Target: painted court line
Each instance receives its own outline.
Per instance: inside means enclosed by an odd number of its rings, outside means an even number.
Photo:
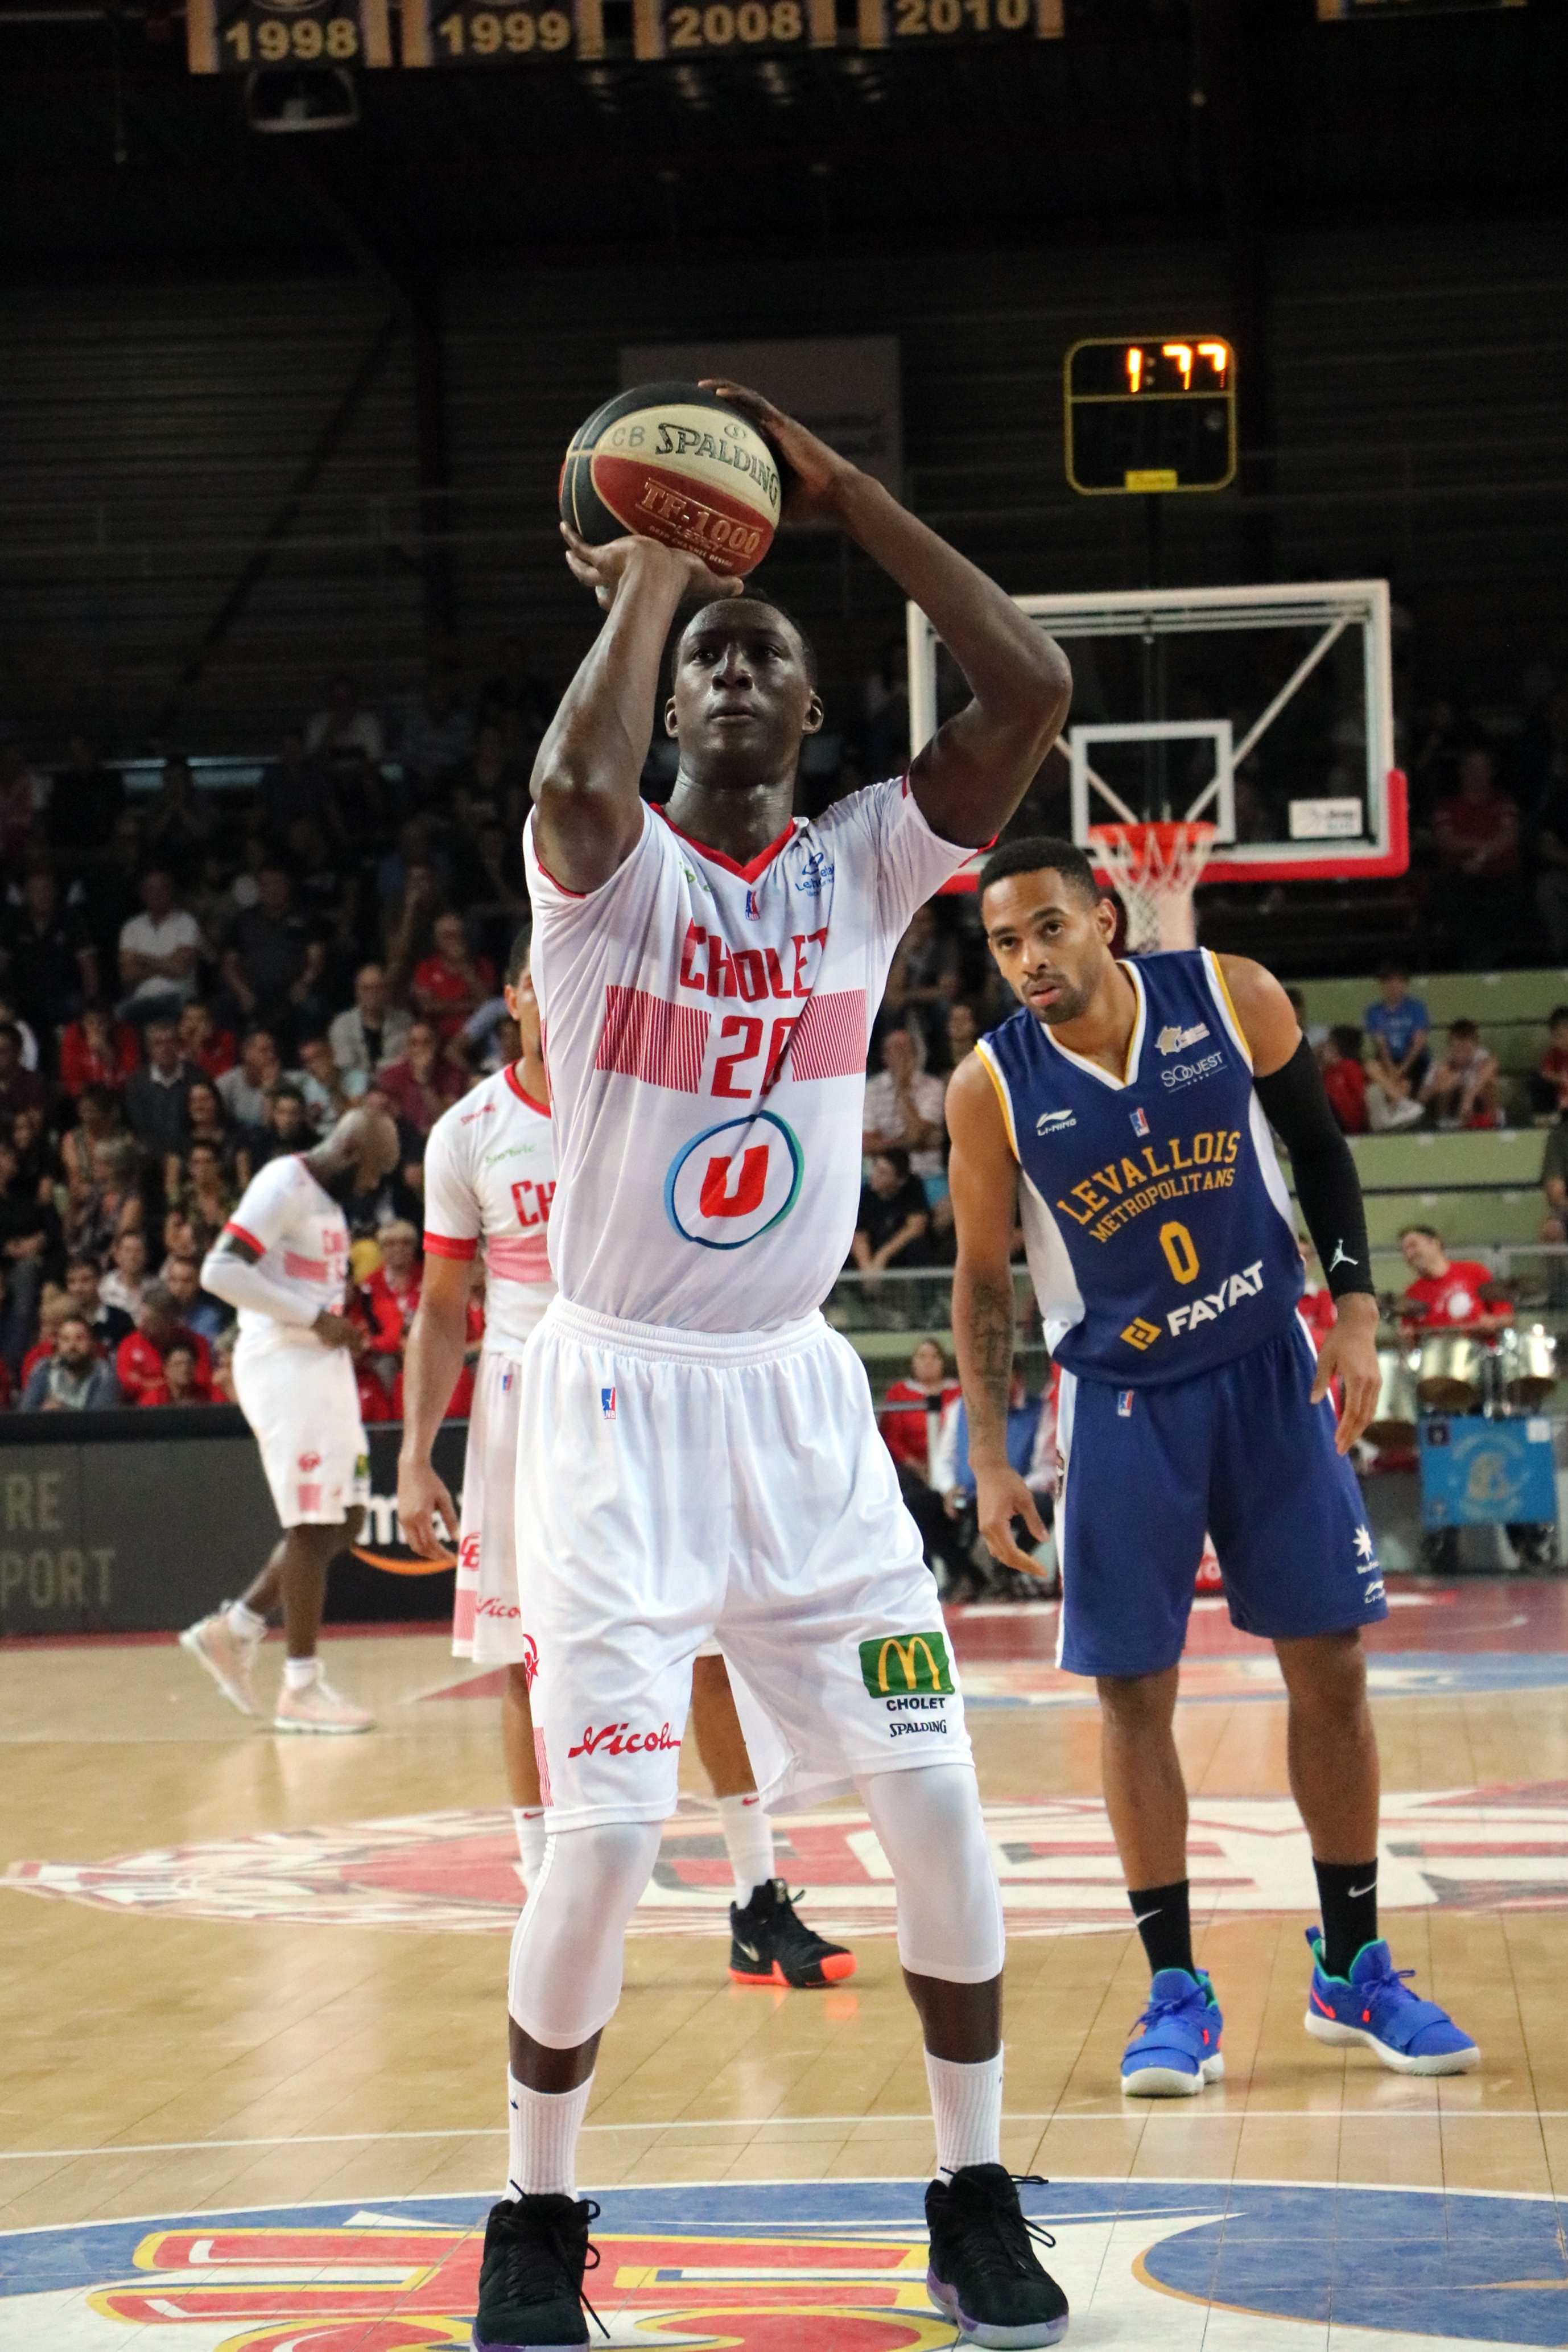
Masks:
[[[1329,2111],[1250,2107],[1133,2112],[1124,2106],[1110,2109],[1004,2113],[1003,2125],[1120,2121],[1145,2124],[1165,2119],[1191,2123],[1288,2120],[1301,2124],[1331,2123],[1337,2127],[1364,2118],[1383,2125],[1506,2119],[1522,2123],[1568,2116],[1568,2109],[1421,2108],[1398,2111],[1347,2108]],[[280,2136],[0,2151],[0,2162],[127,2157],[131,2155],[319,2145],[397,2143],[507,2137],[504,2127],[473,2126],[458,2128]],[[929,2112],[905,2114],[786,2116],[742,2118],[722,2117],[583,2125],[584,2134],[742,2130],[763,2131],[779,2125],[799,2129],[822,2126],[865,2127],[930,2124]]]

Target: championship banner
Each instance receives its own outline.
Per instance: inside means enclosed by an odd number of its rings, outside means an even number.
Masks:
[[[837,44],[836,0],[706,0],[706,5],[691,5],[689,0],[632,0],[633,53],[639,61],[706,56],[759,55],[834,47]]]
[[[1017,38],[1060,39],[1064,36],[1064,0],[858,0],[859,47],[863,50],[914,47],[928,48],[956,41],[967,46],[977,42]]]
[[[402,0],[402,64],[411,68],[546,63],[563,58],[591,63],[603,58],[605,48],[601,0],[529,0],[529,5],[487,5],[487,0]]]
[[[387,0],[188,0],[186,16],[188,62],[192,73],[246,75],[261,68],[288,65],[388,68],[393,63]]]

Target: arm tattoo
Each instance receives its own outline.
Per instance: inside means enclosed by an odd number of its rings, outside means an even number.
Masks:
[[[1010,1277],[1000,1279],[978,1275],[972,1282],[970,1331],[975,1375],[987,1404],[1005,1426],[1011,1376],[1014,1345],[1014,1305]]]

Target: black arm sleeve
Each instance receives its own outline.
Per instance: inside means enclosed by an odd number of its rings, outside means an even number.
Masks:
[[[1333,1297],[1354,1293],[1374,1294],[1364,1211],[1353,1155],[1333,1117],[1312,1050],[1303,1037],[1291,1059],[1280,1069],[1255,1081],[1255,1089],[1265,1114],[1288,1150],[1302,1213]]]

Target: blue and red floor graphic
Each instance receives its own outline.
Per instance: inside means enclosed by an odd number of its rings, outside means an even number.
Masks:
[[[1377,2331],[1380,2351],[1482,2343],[1558,2347],[1568,2334],[1568,2263],[1559,2207],[1550,2199],[1411,2189],[1226,2182],[1067,2180],[1023,2189],[1026,2210],[1055,2234],[1046,2260],[1073,2306],[1069,2343],[1165,2347],[1175,2352],[1295,2352],[1348,2341],[1341,2331]],[[0,2342],[61,2352],[437,2352],[468,2343],[486,2199],[474,2196],[170,2217],[0,2234]],[[612,2347],[653,2352],[930,2352],[953,2342],[952,2328],[925,2306],[923,2181],[653,2187],[604,2191],[594,2235],[601,2259],[589,2284]]]

